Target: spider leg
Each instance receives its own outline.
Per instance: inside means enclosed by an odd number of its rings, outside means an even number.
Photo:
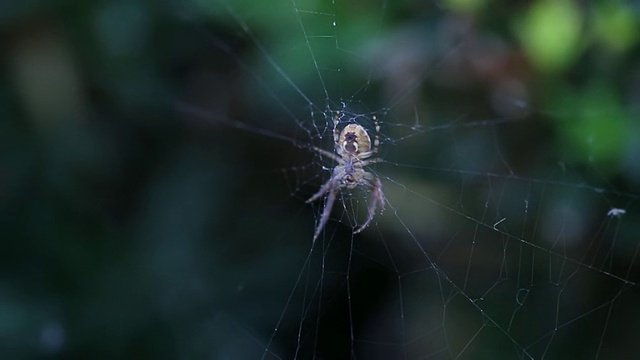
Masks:
[[[333,128],[333,136],[334,144],[335,148],[338,153],[339,156],[342,156],[342,150],[339,142],[340,136],[340,130],[338,130],[338,127],[340,115],[340,111],[337,111],[333,120],[334,127]]]
[[[371,164],[383,162],[383,160],[379,158],[373,158],[375,159],[371,159],[363,160],[361,163],[363,167]]]
[[[320,155],[325,156],[339,163],[345,162],[344,161],[344,160],[334,153],[328,151],[311,145],[310,149],[315,151],[319,153]]]
[[[335,201],[338,190],[339,189],[335,188],[330,190],[325,202],[325,205],[321,216],[316,228],[313,238],[313,242],[315,243],[315,241],[320,234],[327,222],[331,213],[333,205]]]
[[[339,164],[343,164],[344,160],[342,157],[342,150],[339,143],[340,132],[337,127],[339,123],[339,117],[340,113],[337,111],[334,121],[334,130],[333,128],[334,136],[333,134],[334,142],[334,146],[336,153],[331,152],[324,149],[313,146],[309,146],[309,149],[313,150],[321,155],[329,158],[339,163]]]
[[[380,126],[376,116],[374,115],[373,114],[373,119],[376,132],[374,138],[372,153],[374,154],[378,152],[379,151],[380,137]]]
[[[381,213],[384,209],[385,202],[386,200],[383,192],[382,191],[382,184],[379,178],[375,176],[370,173],[366,172],[364,180],[366,185],[370,187],[372,191],[371,197],[369,202],[367,218],[363,224],[354,230],[354,235],[360,232],[366,228],[374,218],[377,210]]]
[[[307,198],[306,203],[310,203],[316,200],[332,189],[335,185],[333,181],[333,177],[326,182],[326,183],[322,185],[318,192],[317,192],[308,199]]]

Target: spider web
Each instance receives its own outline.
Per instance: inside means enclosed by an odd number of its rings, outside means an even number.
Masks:
[[[436,2],[424,5],[348,2],[282,1],[258,3],[220,0],[203,3],[188,18],[191,23],[208,21],[214,25],[201,33],[235,82],[232,87],[246,102],[235,104],[231,95],[213,101],[203,85],[176,106],[192,120],[244,130],[242,143],[264,149],[261,157],[249,157],[247,161],[267,162],[256,180],[247,179],[240,189],[264,189],[255,211],[240,218],[263,233],[258,243],[238,235],[234,270],[249,268],[227,313],[218,316],[220,353],[229,357],[274,359],[305,358],[427,359],[434,358],[613,358],[640,353],[632,335],[640,326],[634,307],[638,302],[638,177],[631,172],[614,174],[610,164],[596,161],[579,161],[559,143],[550,121],[571,121],[571,115],[535,106],[527,88],[534,85],[520,70],[508,71],[515,46],[488,36],[484,29]],[[314,244],[311,240],[324,203],[304,204],[328,178],[335,163],[309,150],[313,145],[333,152],[333,117],[340,112],[340,129],[349,123],[361,124],[373,135],[373,115],[381,122],[380,157],[384,161],[366,168],[382,180],[387,209],[361,235],[351,233],[365,219],[369,193],[364,189],[341,191],[327,226]],[[280,195],[265,195],[268,184],[280,183]],[[259,212],[276,212],[262,221],[250,218]],[[280,26],[268,26],[276,18]]]

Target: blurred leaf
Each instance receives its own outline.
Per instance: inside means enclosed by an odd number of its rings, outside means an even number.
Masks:
[[[583,20],[580,10],[572,0],[542,0],[532,4],[525,16],[516,26],[516,31],[529,58],[535,66],[544,72],[557,72],[566,69],[576,59],[581,47],[581,31]]]
[[[637,42],[638,34],[638,17],[626,3],[618,1],[614,1],[599,4],[593,13],[594,23],[594,32],[595,40],[616,52],[621,52],[626,50]]]
[[[570,156],[577,161],[587,163],[596,162],[600,165],[617,165],[620,160],[626,146],[629,134],[629,122],[625,111],[615,92],[611,87],[598,83],[587,88],[581,93],[576,94],[574,89],[565,89],[559,96],[559,109],[570,112],[566,120],[559,122],[559,128],[563,143],[565,143]]]

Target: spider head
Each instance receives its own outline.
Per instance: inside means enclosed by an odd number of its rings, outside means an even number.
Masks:
[[[355,124],[349,124],[341,131],[339,139],[339,145],[342,149],[343,153],[358,156],[360,153],[367,152],[371,149],[371,140],[366,130],[362,126]]]

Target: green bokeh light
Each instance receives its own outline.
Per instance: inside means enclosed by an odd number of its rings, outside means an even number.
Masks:
[[[630,123],[627,114],[612,88],[606,85],[597,83],[578,93],[573,89],[562,89],[558,101],[562,103],[561,108],[570,113],[568,117],[558,122],[558,129],[570,157],[576,161],[586,163],[596,163],[600,166],[609,167],[615,167],[624,152],[630,133],[629,128]]]
[[[593,28],[595,40],[604,45],[604,46],[617,52],[621,52],[626,50],[636,43],[639,29],[638,24],[638,15],[625,3],[621,2],[612,1],[597,5],[597,11],[593,11],[594,30]]]
[[[544,0],[533,3],[524,16],[515,25],[526,54],[535,66],[543,72],[557,72],[566,69],[576,58],[582,47],[581,32],[583,21],[583,17],[577,5],[571,0]]]

